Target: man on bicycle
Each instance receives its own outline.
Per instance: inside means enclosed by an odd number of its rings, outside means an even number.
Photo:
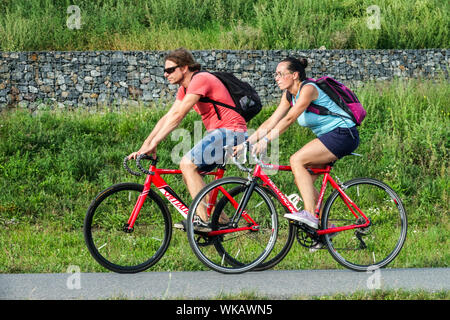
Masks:
[[[223,147],[227,145],[237,145],[245,141],[247,137],[247,128],[245,120],[237,111],[207,102],[201,102],[200,98],[205,97],[228,105],[235,106],[232,98],[225,86],[218,78],[207,72],[198,73],[202,67],[194,59],[191,53],[184,48],[180,48],[169,53],[165,58],[164,76],[170,83],[179,85],[175,101],[169,111],[158,122],[139,150],[130,154],[127,159],[134,159],[141,154],[147,154],[155,157],[157,147],[180,123],[192,108],[201,116],[207,132],[206,136],[190,150],[180,161],[180,167],[190,195],[193,199],[205,185],[200,172],[212,170],[224,161]],[[197,230],[206,232],[211,230],[207,222],[208,218],[205,210],[199,214],[199,219],[195,223]],[[175,224],[176,228],[183,228],[183,224]]]

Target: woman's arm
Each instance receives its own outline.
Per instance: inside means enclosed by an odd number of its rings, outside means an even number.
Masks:
[[[271,116],[264,122],[260,126],[247,140],[250,144],[254,144],[265,136],[273,129],[288,112],[290,108],[290,104],[286,97],[286,92],[284,92],[282,96],[279,104],[277,108]]]
[[[289,109],[289,110],[285,116],[281,118],[265,137],[256,144],[255,144],[253,148],[253,152],[257,154],[261,152],[267,148],[267,143],[277,138],[288,129],[291,124],[296,121],[299,116],[304,112],[313,100],[317,99],[318,93],[315,87],[309,85],[302,88],[299,99],[298,99],[293,107]]]

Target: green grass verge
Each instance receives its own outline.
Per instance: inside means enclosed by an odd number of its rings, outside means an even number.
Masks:
[[[359,291],[348,294],[340,294],[317,296],[292,296],[287,300],[384,300],[448,300],[450,297],[449,291],[430,292],[422,290],[401,290],[383,290]],[[277,299],[270,296],[270,298],[249,292],[243,292],[237,295],[224,295],[218,296],[215,300],[260,300]]]
[[[318,1],[308,0],[160,0],[104,0],[100,1],[74,0],[55,1],[49,0],[16,0],[0,2],[0,51],[69,50],[168,50],[183,46],[192,50],[201,49],[314,49],[324,46],[329,49],[396,49],[449,48],[450,6],[449,1],[435,0],[345,0],[341,1],[327,0]],[[70,29],[67,24],[71,25],[79,15],[80,29]],[[70,5],[79,6],[79,13],[67,10]],[[379,12],[371,10],[375,6]]]
[[[103,109],[95,113],[79,110],[68,112],[47,110],[31,113],[25,110],[4,111],[0,115],[0,242],[3,253],[0,257],[0,273],[43,272],[65,272],[69,265],[78,265],[83,272],[104,271],[89,254],[85,246],[82,234],[83,219],[90,202],[99,191],[114,183],[129,181],[142,183],[143,179],[130,176],[122,168],[121,163],[124,156],[139,148],[155,123],[167,110],[166,106],[130,108],[123,106],[122,111]],[[391,83],[370,83],[356,91],[368,111],[368,117],[360,128],[361,144],[357,152],[363,154],[363,158],[347,157],[336,164],[334,172],[343,181],[360,176],[370,176],[384,181],[393,187],[403,200],[408,214],[409,229],[405,246],[390,267],[448,267],[450,259],[448,250],[449,228],[449,133],[449,110],[450,90],[447,81],[395,81]],[[192,253],[184,233],[176,231],[168,251],[161,261],[151,271],[206,270]],[[312,254],[296,243],[291,252],[276,268],[284,269],[340,268],[325,250]],[[280,163],[288,163],[289,156],[314,137],[309,130],[293,125],[280,139]],[[162,167],[176,167],[169,155],[179,142],[168,139],[158,147]],[[297,193],[291,175],[280,172],[272,178],[286,194]],[[169,184],[189,203],[190,198],[180,177],[167,177]],[[275,106],[266,106],[261,114],[251,122],[250,127],[255,128],[271,114]],[[192,111],[180,126],[190,132],[194,132],[194,122],[200,118]],[[174,222],[182,218],[171,208]],[[227,175],[237,175],[236,169],[231,167]]]

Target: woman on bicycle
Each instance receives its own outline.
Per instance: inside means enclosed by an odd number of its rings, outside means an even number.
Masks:
[[[347,118],[331,115],[319,115],[305,110],[312,103],[326,107],[330,111],[345,116],[345,112],[341,109],[314,83],[305,83],[302,87],[302,83],[306,78],[305,70],[308,60],[289,57],[280,62],[276,68],[275,79],[280,89],[284,91],[279,105],[275,111],[258,129],[247,141],[253,146],[253,153],[258,154],[266,150],[269,142],[279,137],[296,120],[302,126],[310,128],[317,137],[305,145],[290,157],[290,164],[295,178],[295,182],[301,194],[304,204],[304,210],[291,214],[285,214],[286,218],[299,221],[317,229],[319,220],[314,214],[314,208],[318,198],[318,193],[313,184],[317,177],[310,174],[307,168],[323,166],[353,152],[359,146],[359,135],[354,122]],[[243,147],[235,147],[236,154]],[[292,96],[292,105],[288,100],[288,96]]]

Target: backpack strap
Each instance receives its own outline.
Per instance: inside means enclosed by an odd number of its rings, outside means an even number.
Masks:
[[[287,89],[286,92],[286,97],[292,108],[293,104],[293,96]],[[299,89],[300,92],[302,88],[305,84],[310,83],[316,83],[314,82],[316,81],[307,79],[302,82]]]
[[[343,115],[332,112],[325,107],[317,104],[312,103],[307,107],[306,111],[314,113],[318,115],[329,115],[343,117],[352,120],[352,118],[348,116]],[[293,96],[287,89],[286,92],[286,97],[291,106],[292,108],[293,106]],[[301,91],[302,87],[308,83],[316,83],[314,82],[316,81],[307,79],[308,80],[306,80],[302,82],[299,90]]]
[[[213,106],[219,120],[221,120],[221,117],[217,105],[221,105],[220,106],[232,109],[235,109],[235,107],[209,98],[210,97],[201,97],[199,100],[200,102],[211,103]],[[197,74],[203,72],[209,72],[205,70],[200,70],[196,72],[195,72],[192,77],[193,77]],[[185,94],[186,92],[186,88],[184,88]]]

